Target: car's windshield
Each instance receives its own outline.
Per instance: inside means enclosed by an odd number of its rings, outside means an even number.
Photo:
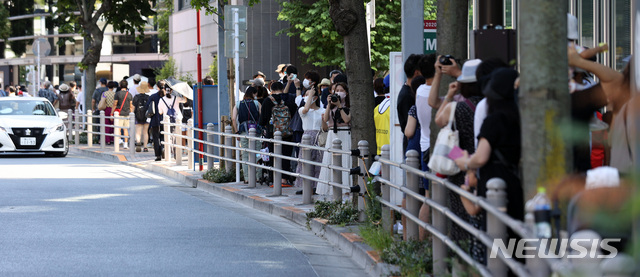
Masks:
[[[52,116],[56,116],[55,110],[52,105],[48,102],[40,100],[18,101],[7,100],[5,101],[0,101],[0,116],[11,115],[35,115]]]

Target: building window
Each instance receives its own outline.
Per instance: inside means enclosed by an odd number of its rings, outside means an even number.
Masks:
[[[613,21],[615,26],[612,26],[613,39],[611,47],[616,49],[611,49],[614,56],[614,68],[617,70],[622,70],[626,64],[623,59],[631,54],[631,5],[630,0],[614,0],[613,7],[614,16]]]

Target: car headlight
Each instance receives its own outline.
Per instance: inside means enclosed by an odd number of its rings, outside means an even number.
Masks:
[[[55,126],[48,129],[47,133],[51,133],[56,132],[64,131],[65,126],[63,125],[65,124],[59,124]]]
[[[12,132],[10,128],[5,128],[1,126],[0,127],[0,133],[5,133],[12,134]]]

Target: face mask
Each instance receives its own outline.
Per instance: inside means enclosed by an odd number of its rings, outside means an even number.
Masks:
[[[309,89],[311,87],[310,82],[308,79],[304,79],[303,84],[303,86],[307,89]]]
[[[259,77],[261,78],[256,78],[256,80],[260,80],[263,84],[264,82],[264,78],[263,78]]]
[[[336,94],[340,96],[340,99],[342,99],[343,102],[346,97],[347,96],[345,92],[336,92]]]
[[[282,79],[285,75],[284,73],[279,73],[279,77]]]

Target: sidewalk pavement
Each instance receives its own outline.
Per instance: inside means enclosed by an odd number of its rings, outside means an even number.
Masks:
[[[247,206],[257,210],[288,219],[301,226],[307,226],[306,213],[313,209],[313,205],[302,205],[302,196],[294,193],[301,188],[294,187],[288,188],[282,187],[282,196],[273,197],[273,188],[258,184],[256,188],[249,188],[245,183],[226,183],[220,184],[207,181],[202,178],[204,171],[199,172],[197,162],[194,166],[194,170],[189,170],[187,161],[185,156],[182,166],[176,166],[174,162],[154,161],[155,157],[151,148],[149,152],[139,152],[132,156],[128,150],[118,152],[114,152],[112,147],[103,149],[99,147],[78,146],[72,145],[70,149],[70,153],[112,162],[120,163],[150,171],[173,179],[177,181]],[[329,225],[325,219],[314,219],[310,223],[311,232],[320,237],[325,239],[338,248],[371,276],[390,276],[391,266],[382,262],[378,254],[369,246],[365,244],[359,234],[358,226],[345,226]],[[203,168],[206,172],[206,163]]]

